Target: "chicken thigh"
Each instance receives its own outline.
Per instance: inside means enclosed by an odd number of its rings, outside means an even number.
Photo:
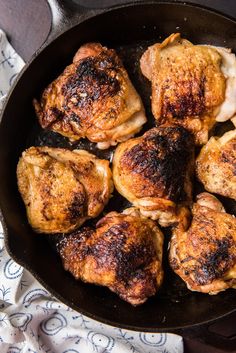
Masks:
[[[188,209],[181,207],[191,202],[192,186],[192,176],[194,168],[194,143],[192,135],[185,128],[178,126],[163,126],[158,128],[153,128],[140,137],[134,138],[120,144],[116,149],[113,160],[113,177],[115,186],[119,193],[139,209],[143,215],[159,221],[162,226],[168,226],[178,221],[179,217],[188,216]]]
[[[173,233],[170,245],[170,264],[172,268],[186,283],[188,288],[193,291],[197,291],[205,293],[214,294],[231,287],[236,289],[236,217],[226,213],[221,203],[213,196],[207,193],[203,193],[197,196],[197,201],[194,205],[192,211],[192,221],[188,230],[183,229],[183,225],[179,224]]]
[[[145,51],[140,61],[142,73],[152,82],[152,111],[154,116],[158,123],[174,123],[183,126],[194,133],[196,144],[205,144],[208,139],[208,131],[212,128],[216,121],[225,121],[233,117],[236,111],[236,59],[229,49],[207,45],[194,45],[186,39],[182,39],[179,33],[171,35],[161,43],[154,44]]]
[[[67,67],[62,74],[45,89],[42,95],[40,102],[34,100],[34,104],[41,126],[59,133],[67,137],[73,141],[86,137],[93,142],[97,142],[100,149],[104,149],[119,142],[127,139],[140,131],[141,127],[146,121],[144,109],[140,97],[131,83],[127,73],[123,66],[121,61],[114,50],[103,47],[97,43],[89,43],[80,47],[75,56],[72,64]]]
[[[29,222],[36,232],[49,233],[56,233],[69,232],[77,228],[81,225],[89,218],[93,218],[99,215],[109,200],[113,187],[112,177],[108,161],[99,159],[87,152],[82,150],[76,150],[72,151],[59,148],[41,147],[32,147],[23,152],[18,164],[17,171],[18,187],[26,207]]]
[[[121,298],[134,305],[139,305],[146,301],[148,297],[153,296],[161,285],[163,276],[162,265],[162,258],[163,236],[156,224],[152,221],[141,217],[137,211],[129,208],[127,211],[121,214],[112,211],[108,214],[97,223],[96,229],[84,228],[75,232],[61,240],[58,246],[63,263],[65,269],[71,272],[76,279],[80,279],[86,282],[106,286],[111,290],[119,295]]]
[[[203,184],[206,190],[210,192],[219,194],[223,196],[229,197],[236,200],[236,129],[231,131],[226,132],[222,137],[211,137],[207,144],[203,147],[197,159],[196,164],[196,172],[199,179]]]

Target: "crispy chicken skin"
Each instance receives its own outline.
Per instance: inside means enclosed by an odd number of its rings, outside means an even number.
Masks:
[[[236,129],[231,131],[226,132],[222,137],[211,137],[207,144],[202,148],[200,153],[196,161],[196,172],[199,179],[203,184],[206,190],[210,192],[219,194],[236,200]]]
[[[76,150],[72,151],[60,148],[40,147],[32,147],[23,152],[17,167],[17,173],[18,187],[26,207],[28,220],[35,231],[41,233],[56,233],[69,232],[77,228],[85,222],[85,220],[98,216],[109,200],[113,187],[112,177],[108,161],[98,159],[93,155],[83,150]]]
[[[225,48],[209,46],[210,45],[194,45],[186,39],[182,39],[179,32],[171,35],[161,43],[154,44],[145,51],[140,62],[142,72],[152,83],[152,111],[154,116],[158,123],[174,123],[183,126],[194,133],[196,144],[205,144],[208,139],[208,132],[213,126],[216,121],[224,121],[232,118],[236,111],[236,62],[235,55]]]
[[[66,67],[63,73],[44,90],[40,102],[34,100],[35,109],[41,126],[59,133],[73,141],[86,137],[93,142],[97,142],[100,149],[104,149],[119,142],[127,139],[140,131],[141,127],[146,121],[144,109],[140,97],[131,83],[127,73],[123,66],[121,61],[114,50],[103,47],[98,43],[89,43],[80,47],[74,57],[72,64]]]
[[[194,143],[193,136],[187,130],[180,126],[163,126],[158,128],[154,128],[146,132],[143,136],[131,139],[120,144],[116,149],[113,160],[113,177],[115,186],[119,193],[131,202],[135,207],[139,208],[143,215],[159,221],[162,226],[168,226],[178,221],[178,217],[188,216],[188,212],[186,208],[182,208],[183,205],[187,205],[191,201],[192,187],[192,176],[194,169]]]
[[[124,300],[134,305],[138,305],[144,303],[148,297],[155,295],[162,282],[163,277],[162,262],[163,235],[153,220],[144,219],[138,212],[132,208],[121,214],[112,211],[98,222],[95,229],[85,227],[75,232],[61,240],[59,244],[60,253],[63,263],[65,269],[71,272],[76,279],[80,279],[87,282],[105,286],[116,293]]]
[[[197,201],[194,205],[192,211],[193,218],[190,226],[186,232],[180,223],[174,231],[170,246],[170,264],[172,268],[186,283],[188,288],[193,291],[197,291],[211,294],[215,294],[228,288],[236,288],[236,218],[229,214],[225,213],[223,206],[215,197],[207,193],[203,193],[197,196]]]

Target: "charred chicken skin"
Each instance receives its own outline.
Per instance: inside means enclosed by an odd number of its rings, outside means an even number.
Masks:
[[[192,177],[194,169],[194,141],[192,135],[185,128],[178,126],[163,126],[158,128],[153,128],[140,137],[134,138],[120,144],[116,149],[113,160],[113,177],[115,186],[119,193],[132,203],[135,207],[139,208],[143,215],[159,221],[162,226],[168,226],[178,221],[179,217],[189,216],[186,208],[181,206],[187,206],[191,200],[192,190]]]
[[[192,216],[193,214],[192,222],[188,230],[183,229],[183,225],[179,224],[173,233],[170,249],[170,263],[172,268],[186,283],[188,288],[193,291],[197,291],[210,294],[216,294],[228,288],[236,288],[236,217],[226,213],[221,203],[213,196],[207,193],[203,193],[197,196],[197,202],[193,205]]]
[[[26,207],[29,222],[36,232],[45,233],[56,233],[69,232],[77,228],[85,222],[85,220],[98,216],[109,200],[113,187],[112,177],[108,161],[99,159],[87,152],[82,150],[76,150],[72,151],[59,148],[41,147],[32,147],[23,152],[22,156],[19,161],[17,168],[18,187]]]
[[[152,220],[146,219],[140,216],[139,212],[131,208],[120,214],[116,212],[111,212],[98,222],[95,229],[85,227],[75,232],[61,240],[58,246],[63,263],[65,269],[71,272],[74,277],[83,281],[100,285],[106,286],[126,301],[134,305],[138,305],[144,303],[148,297],[153,296],[161,285],[163,276],[162,265],[162,258],[163,236],[156,224]]]
[[[86,137],[91,141],[97,143],[98,148],[104,149],[119,142],[127,139],[140,131],[141,127],[146,121],[144,109],[140,97],[131,83],[127,73],[123,66],[121,61],[114,50],[108,49],[97,43],[89,43],[80,47],[73,59],[73,63],[66,68],[63,73],[44,90],[40,102],[34,99],[34,104],[41,126],[59,133],[73,141]]]
[[[222,137],[211,137],[207,144],[203,147],[197,159],[196,164],[196,172],[199,179],[203,184],[206,190],[210,192],[219,194],[223,196],[229,197],[236,200],[236,129],[231,131],[226,132]]]
[[[212,128],[216,121],[225,121],[233,117],[236,111],[236,62],[235,55],[225,48],[215,47],[208,45],[194,45],[186,39],[182,39],[179,33],[171,35],[161,43],[154,44],[145,51],[140,61],[142,73],[152,82],[152,111],[155,118],[159,124],[168,123],[173,123],[178,124],[190,130],[194,134],[196,144],[205,144],[208,139],[208,131]]]

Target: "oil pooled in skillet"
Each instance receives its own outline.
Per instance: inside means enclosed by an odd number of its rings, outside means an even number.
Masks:
[[[155,126],[155,121],[151,111],[151,84],[141,73],[139,62],[141,56],[148,46],[152,45],[154,41],[142,42],[122,46],[114,47],[123,62],[124,66],[128,72],[130,79],[140,96],[143,102],[148,120],[138,135],[142,135],[146,131]],[[37,122],[35,116],[35,124],[29,136],[26,147],[35,146],[46,146],[73,149],[84,149],[96,155],[97,157],[111,161],[115,147],[112,147],[106,150],[100,150],[96,148],[96,144],[90,142],[86,139],[82,139],[78,142],[71,143],[68,139],[56,133],[42,129]],[[191,291],[187,289],[185,284],[170,268],[168,262],[168,245],[171,233],[171,228],[162,229],[165,236],[163,264],[164,270],[164,282],[156,297],[176,303],[180,302],[182,297],[191,295]],[[87,221],[84,225],[88,226],[96,224],[97,220],[107,213],[114,210],[119,212],[132,205],[125,199],[114,189],[113,196],[101,215],[96,219]],[[236,202],[227,198],[216,195],[226,208],[226,211],[232,214],[236,214]],[[234,126],[229,122],[217,124],[211,134],[221,136],[226,131],[230,130]],[[56,250],[56,244],[58,240],[62,236],[61,234],[52,236],[46,235],[51,246]],[[201,184],[195,179],[193,191],[193,197],[204,190]],[[196,156],[199,152],[199,148],[196,152]]]

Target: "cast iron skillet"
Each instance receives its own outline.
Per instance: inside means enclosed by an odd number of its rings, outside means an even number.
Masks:
[[[83,11],[82,15],[73,14],[73,6],[67,8],[67,16],[57,29],[61,31],[60,36],[53,30],[50,44],[44,46],[27,66],[14,86],[5,106],[0,127],[0,184],[1,208],[5,223],[5,238],[8,251],[13,259],[30,271],[51,293],[72,308],[88,316],[111,325],[141,331],[169,331],[208,322],[232,312],[236,309],[236,290],[228,290],[215,296],[211,296],[187,291],[181,280],[167,269],[164,285],[159,294],[139,307],[133,307],[120,299],[106,288],[90,285],[74,280],[70,274],[63,270],[60,259],[49,243],[47,236],[36,235],[28,224],[23,203],[17,190],[15,170],[19,156],[26,147],[35,143],[71,147],[66,140],[53,134],[42,132],[37,125],[32,105],[32,99],[40,93],[71,61],[74,54],[81,44],[90,41],[98,41],[112,48],[118,48],[130,73],[132,80],[143,97],[149,118],[151,119],[148,84],[140,75],[138,70],[137,59],[148,44],[164,38],[173,32],[180,31],[183,36],[195,43],[205,43],[231,47],[235,52],[236,21],[205,8],[182,3],[145,1],[103,10]],[[233,204],[225,202],[227,209],[233,213]]]

